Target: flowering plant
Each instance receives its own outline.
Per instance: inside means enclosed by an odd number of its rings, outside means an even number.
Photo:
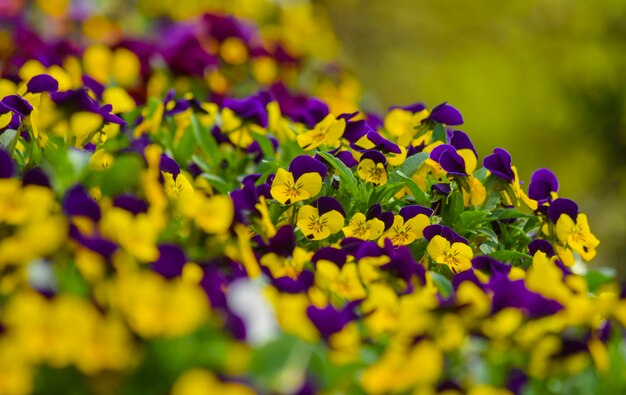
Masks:
[[[607,271],[586,269],[599,244],[576,202],[558,195],[558,179],[548,168],[534,171],[526,190],[507,151],[499,147],[481,161],[468,135],[457,128],[464,123],[460,111],[446,102],[430,109],[422,103],[390,108],[386,114],[333,112],[323,100],[294,92],[278,82],[245,96],[217,95],[211,90],[144,90],[146,80],[113,63],[111,75],[92,65],[93,58],[143,59],[129,47],[118,55],[108,47],[88,48],[72,62],[46,65],[31,58],[1,83],[0,123],[0,394],[65,393],[70,382],[76,393],[252,393],[464,394],[622,393],[626,389],[623,329],[626,324],[626,294]]]

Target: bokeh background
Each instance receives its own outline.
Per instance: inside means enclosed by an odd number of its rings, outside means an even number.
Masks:
[[[626,186],[626,0],[581,1],[569,0],[436,0],[325,0],[320,3],[328,12],[340,43],[342,60],[351,67],[361,81],[364,97],[362,104],[367,108],[379,110],[391,105],[425,101],[430,107],[446,100],[461,110],[467,123],[462,128],[470,134],[481,156],[491,153],[494,147],[503,147],[511,153],[523,179],[528,181],[535,168],[548,167],[557,174],[561,183],[560,195],[578,201],[581,211],[588,213],[592,230],[602,241],[594,265],[615,267],[621,279],[626,279]]]
[[[487,155],[497,146],[510,151],[522,179],[528,181],[535,168],[548,167],[558,175],[561,182],[560,195],[575,200],[589,217],[592,230],[602,241],[592,265],[616,267],[619,277],[626,280],[626,266],[622,257],[626,256],[626,0],[573,0],[275,0],[0,0],[0,10],[3,15],[17,14],[25,7],[29,9],[28,17],[36,22],[44,14],[48,14],[48,23],[34,23],[48,38],[80,32],[86,39],[114,43],[123,32],[139,35],[147,29],[147,25],[165,16],[175,19],[183,19],[206,11],[221,10],[259,22],[264,37],[276,38],[301,51],[322,69],[327,60],[336,58],[357,77],[341,74],[340,87],[323,82],[313,92],[333,105],[333,109],[354,110],[354,98],[360,95],[360,108],[382,112],[389,106],[423,101],[431,107],[445,100],[460,109],[466,121],[462,129],[470,134],[481,156]],[[67,10],[70,18],[86,18],[78,31],[58,10]],[[0,31],[0,53],[10,45],[10,35]],[[270,3],[289,11],[272,15]],[[307,81],[301,81],[302,88],[307,90]]]

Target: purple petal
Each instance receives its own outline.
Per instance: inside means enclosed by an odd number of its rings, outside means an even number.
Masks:
[[[176,178],[180,172],[180,167],[175,160],[171,158],[164,154],[162,154],[159,165],[161,171],[164,172],[172,174],[174,178]]]
[[[569,199],[563,198],[558,198],[552,202],[548,208],[547,213],[548,216],[555,225],[562,214],[567,214],[574,221],[576,221],[578,213],[578,205],[573,201]]]
[[[437,224],[433,224],[426,227],[423,231],[424,237],[429,241],[437,235],[441,236],[448,240],[451,243],[461,243],[468,244],[468,241],[457,233],[451,228],[447,226]]]
[[[142,213],[147,213],[149,208],[147,203],[142,199],[130,194],[122,194],[114,197],[113,202],[113,206],[121,208],[135,215]]]
[[[431,190],[434,194],[441,195],[446,195],[450,193],[451,192],[451,188],[450,184],[446,183],[437,183],[432,185]]]
[[[10,95],[3,98],[1,102],[4,106],[17,113],[23,116],[27,116],[32,112],[33,108],[27,101],[20,96],[16,95]]]
[[[15,166],[11,157],[4,149],[0,149],[0,178],[11,178],[14,174],[15,170]]]
[[[316,327],[324,339],[328,340],[331,335],[340,331],[351,321],[357,318],[357,316],[354,312],[355,303],[350,303],[340,310],[337,310],[330,304],[322,309],[312,305],[307,308],[307,316]]]
[[[98,204],[87,192],[82,185],[78,184],[68,190],[63,201],[63,208],[67,216],[85,216],[92,219],[94,222],[98,222],[101,216],[100,208]]]
[[[44,187],[51,188],[51,184],[47,175],[42,169],[38,167],[34,167],[26,171],[22,181],[23,185],[36,185]],[[2,167],[0,164],[0,170]]]
[[[469,137],[465,132],[458,130],[452,130],[449,134],[449,143],[453,146],[458,150],[463,149],[468,149],[472,150],[477,157],[478,157],[476,150]]]
[[[429,120],[433,120],[439,123],[450,125],[454,126],[463,124],[464,120],[461,114],[457,109],[450,105],[445,102],[433,108],[428,118]]]
[[[554,249],[551,243],[545,240],[541,239],[536,239],[528,244],[528,248],[531,256],[534,256],[537,251],[541,251],[545,253],[549,258],[555,255]]]
[[[324,164],[320,161],[310,156],[302,155],[294,158],[291,162],[288,171],[293,174],[294,180],[298,180],[303,174],[315,172],[319,173],[323,179],[326,175],[328,170]]]
[[[402,216],[405,222],[415,217],[420,214],[425,215],[429,217],[433,214],[433,210],[429,208],[417,205],[410,205],[404,207],[399,211],[399,215]]]
[[[320,216],[324,214],[333,210],[338,211],[341,215],[345,217],[345,212],[340,203],[336,199],[327,196],[323,196],[318,199],[315,203],[318,209],[318,212]]]
[[[531,177],[528,196],[533,199],[543,203],[550,200],[551,196],[551,192],[558,192],[559,186],[558,180],[554,173],[547,169],[543,168],[535,171]]]
[[[104,85],[103,85],[88,75],[87,74],[83,74],[82,79],[83,84],[88,88],[95,93],[95,94],[99,99],[101,98],[105,88]]]
[[[28,92],[34,93],[49,92],[56,92],[58,89],[58,82],[52,77],[46,74],[43,74],[32,77],[27,84],[27,88]]]
[[[351,152],[349,151],[341,151],[336,154],[336,157],[344,163],[347,167],[351,168],[358,165],[358,163],[354,158]]]
[[[386,166],[386,158],[381,152],[373,150],[369,150],[362,154],[359,162],[363,161],[365,159],[369,159],[373,161],[375,163],[381,163]]]
[[[341,268],[345,264],[347,260],[347,256],[346,252],[336,248],[330,247],[324,247],[316,251],[311,260],[313,263],[317,263],[320,260],[326,260],[334,263]]]
[[[483,166],[493,173],[499,177],[508,181],[509,183],[514,181],[514,174],[511,167],[512,159],[509,153],[505,150],[500,148],[495,148],[493,154],[488,156],[484,158],[483,162]]]
[[[152,269],[167,279],[171,279],[181,275],[185,264],[187,261],[184,251],[178,246],[173,244],[163,244],[158,246],[159,254],[159,259],[152,264]]]
[[[292,225],[285,225],[280,228],[276,233],[269,241],[269,252],[272,252],[284,257],[290,257],[292,254],[296,246],[296,240]]]
[[[425,104],[421,102],[416,102],[418,103],[415,103],[403,106],[394,106],[390,107],[388,111],[390,111],[394,109],[399,109],[415,113],[419,112],[427,108]]]
[[[448,149],[441,154],[440,159],[440,164],[443,169],[449,174],[463,176],[467,176],[467,174],[464,160],[456,151],[452,149]]]
[[[455,290],[464,282],[467,281],[472,282],[480,288],[484,288],[484,284],[479,280],[475,273],[473,269],[470,269],[456,274],[452,280],[452,284]]]
[[[507,276],[511,269],[511,266],[506,264],[499,261],[494,258],[487,256],[477,256],[472,259],[472,266],[474,269],[489,273],[492,275],[500,275]]]
[[[288,277],[282,277],[271,280],[273,286],[277,288],[281,292],[292,294],[305,293],[314,283],[315,275],[309,270],[301,272],[297,279],[295,279]]]
[[[241,99],[224,99],[224,107],[228,108],[235,112],[240,118],[250,120],[263,127],[267,127],[268,123],[268,115],[265,107],[266,103],[263,103],[257,95]]]

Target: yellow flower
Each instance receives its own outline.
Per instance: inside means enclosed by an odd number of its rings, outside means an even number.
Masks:
[[[291,172],[281,168],[277,172],[271,187],[270,192],[273,198],[282,204],[289,204],[308,199],[317,195],[320,191],[322,187],[322,177],[318,172],[304,173],[296,180]]]
[[[305,205],[299,209],[297,220],[297,225],[302,232],[308,239],[315,240],[322,240],[340,231],[344,224],[344,217],[338,210],[332,210],[320,215],[318,209],[309,205]]]
[[[198,368],[194,368],[184,373],[175,383],[172,389],[172,395],[197,395],[212,394],[235,395],[253,395],[256,393],[251,388],[239,383],[222,382],[210,371]]]
[[[428,253],[435,262],[449,266],[454,273],[458,273],[467,270],[471,267],[471,260],[473,256],[472,249],[467,244],[456,242],[451,244],[448,240],[441,236],[435,235],[430,242],[427,248]]]
[[[594,258],[596,254],[595,248],[600,244],[599,240],[591,233],[586,214],[578,214],[575,223],[570,216],[566,214],[562,214],[559,218],[556,225],[556,230],[557,238],[563,243],[567,243],[568,246],[579,254],[586,262]]]
[[[375,186],[382,185],[386,185],[388,177],[386,169],[384,163],[375,162],[371,159],[366,158],[360,161],[357,170],[359,177],[367,182],[372,182]]]
[[[355,263],[346,263],[340,269],[334,262],[323,260],[319,260],[316,265],[315,282],[320,289],[325,290],[338,297],[349,301],[365,298],[367,294],[359,278],[356,265]]]
[[[345,129],[346,123],[344,119],[337,119],[331,114],[329,114],[311,130],[297,136],[297,141],[302,148],[309,150],[316,148],[323,144],[335,147],[339,145],[339,139],[343,134]]]
[[[378,239],[384,230],[384,223],[376,217],[368,221],[364,214],[360,213],[356,213],[351,219],[348,226],[347,226],[342,229],[346,237],[353,237],[365,240],[373,240]]]
[[[418,214],[418,215],[406,221],[401,215],[394,215],[394,222],[390,229],[383,234],[379,240],[379,245],[384,246],[384,239],[390,239],[393,245],[398,246],[411,244],[417,239],[423,237],[423,229],[430,224],[430,222],[427,216],[423,214]]]

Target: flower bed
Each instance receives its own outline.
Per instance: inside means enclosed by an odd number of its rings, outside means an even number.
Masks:
[[[468,135],[457,128],[464,123],[460,111],[445,102],[432,108],[420,103],[390,109],[386,114],[332,112],[326,102],[291,90],[280,82],[307,69],[297,56],[268,51],[237,19],[209,13],[193,23],[173,23],[161,43],[150,48],[139,41],[75,48],[57,43],[56,59],[15,52],[8,63],[0,91],[0,394],[72,393],[273,394],[354,393],[477,394],[617,393],[626,391],[623,327],[626,323],[626,294],[606,271],[586,269],[599,244],[578,204],[558,194],[558,179],[548,168],[535,171],[525,189],[507,151],[500,148],[480,159]],[[30,42],[49,49],[53,45],[17,29]],[[257,63],[259,57],[275,71],[268,77]],[[242,97],[239,85],[255,92]],[[292,71],[280,72],[282,59]]]

